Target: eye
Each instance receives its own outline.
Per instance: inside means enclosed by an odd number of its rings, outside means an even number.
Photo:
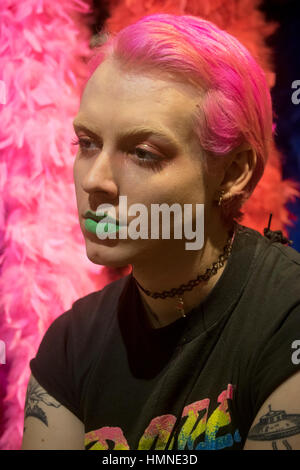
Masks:
[[[135,147],[135,152],[127,152],[134,154],[136,160],[139,165],[144,166],[148,166],[154,169],[159,169],[162,167],[163,159],[158,155],[148,151],[145,149],[139,147]],[[147,155],[146,159],[145,155]]]
[[[87,139],[85,139],[78,137],[80,138],[74,138],[72,141],[72,145],[79,145],[80,150],[84,152],[85,151],[90,152],[88,151],[94,150],[89,147],[90,144],[93,143],[93,142]]]
[[[138,147],[134,147],[134,151],[125,152],[130,155],[134,155],[134,159],[138,165],[151,168],[157,170],[161,169],[163,163],[163,159],[158,155],[148,151],[146,149]],[[78,137],[72,140],[72,145],[79,145],[80,151],[83,153],[87,153],[95,151],[95,149],[99,148],[97,144],[90,140]],[[95,145],[95,148],[90,148],[91,143]]]

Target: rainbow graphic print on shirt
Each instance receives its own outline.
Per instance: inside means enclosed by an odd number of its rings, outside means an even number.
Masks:
[[[192,403],[186,406],[183,410],[180,422],[181,427],[175,438],[172,434],[175,430],[177,419],[176,415],[168,414],[158,416],[152,419],[150,423],[139,440],[137,450],[215,450],[222,449],[233,446],[234,442],[240,442],[241,438],[238,428],[234,432],[218,436],[219,430],[231,423],[231,418],[228,407],[228,400],[233,398],[233,386],[229,383],[227,388],[220,393],[217,400],[218,405],[208,417],[208,411],[211,399],[207,398]],[[105,426],[95,430],[91,431],[85,434],[85,448],[88,450],[109,450],[108,441],[114,442],[112,450],[131,450],[122,430],[120,427],[113,427]],[[198,438],[203,436],[202,441]]]

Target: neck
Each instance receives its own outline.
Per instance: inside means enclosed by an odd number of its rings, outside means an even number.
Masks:
[[[230,236],[230,230],[225,228],[221,231],[214,231],[212,236],[207,229],[207,235],[204,239],[204,244],[201,250],[196,251],[180,249],[173,250],[171,249],[165,249],[160,251],[159,255],[155,256],[151,255],[151,262],[132,265],[132,274],[141,286],[151,292],[160,292],[174,288],[178,288],[181,284],[187,284],[191,279],[196,279],[199,274],[204,274],[207,268],[211,267],[212,263],[217,262],[218,258],[222,253],[227,242]],[[178,302],[178,297],[168,297],[163,299],[150,297],[138,286],[139,292],[146,311],[148,323],[154,328],[159,328],[167,325],[179,319],[182,315],[176,309]],[[186,290],[182,296],[184,300],[184,310],[186,315],[206,298],[220,278],[227,264],[227,259],[223,266],[218,269],[216,273],[210,277],[207,281],[202,281],[191,290]]]

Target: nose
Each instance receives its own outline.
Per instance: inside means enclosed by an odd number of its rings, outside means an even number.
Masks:
[[[115,178],[116,169],[113,165],[113,160],[112,155],[102,149],[95,159],[86,160],[88,163],[85,169],[85,173],[83,178],[82,183],[83,190],[88,193],[99,192],[107,193],[110,197],[116,197],[118,190]]]

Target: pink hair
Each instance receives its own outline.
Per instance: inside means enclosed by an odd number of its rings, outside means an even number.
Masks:
[[[250,196],[263,174],[273,140],[272,126],[273,116],[271,96],[264,72],[247,49],[234,37],[211,22],[195,16],[167,14],[163,13],[145,16],[135,23],[130,25],[113,35],[106,32],[107,38],[99,42],[88,64],[89,72],[88,80],[98,66],[107,58],[115,59],[129,71],[146,70],[170,75],[176,79],[181,79],[194,85],[199,91],[199,103],[198,110],[194,117],[194,130],[199,139],[200,145],[205,152],[205,167],[207,171],[215,163],[219,161],[218,157],[225,156],[243,143],[248,143],[257,156],[257,163],[251,179],[242,191],[222,204],[222,215],[224,221],[240,220],[243,214],[239,209]]]

